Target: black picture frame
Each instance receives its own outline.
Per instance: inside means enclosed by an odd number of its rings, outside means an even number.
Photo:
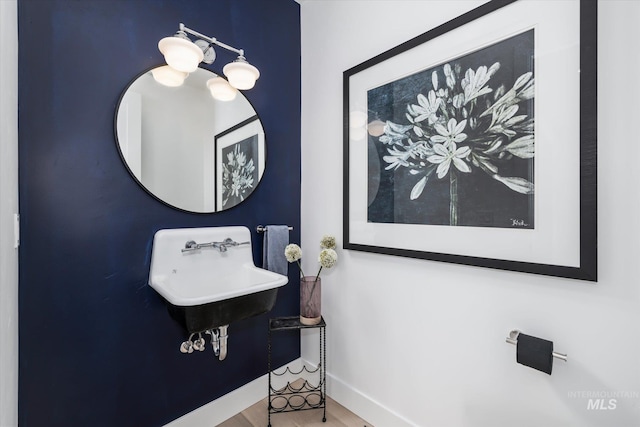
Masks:
[[[243,201],[255,191],[264,170],[265,162],[265,136],[258,116],[254,115],[214,136],[214,144],[215,182],[214,189],[215,211],[230,209]],[[237,171],[252,182],[248,184],[242,184],[236,190],[238,194],[229,195],[231,177],[224,171],[230,171],[229,164],[229,154],[231,154]],[[241,154],[244,161],[241,165],[237,165],[237,154]]]
[[[576,142],[575,146],[567,149],[574,159],[576,169],[568,171],[577,184],[571,190],[571,206],[579,223],[572,226],[575,231],[566,233],[571,261],[540,261],[538,256],[529,257],[526,253],[516,259],[484,252],[481,247],[473,254],[457,251],[455,245],[442,245],[446,250],[438,250],[438,239],[425,249],[412,244],[406,236],[418,235],[429,238],[434,230],[433,226],[419,224],[371,223],[365,213],[367,185],[365,181],[366,150],[358,147],[354,136],[353,112],[362,107],[362,92],[371,88],[371,83],[384,84],[390,81],[384,70],[401,56],[410,58],[419,49],[437,49],[446,40],[475,39],[484,24],[489,27],[494,20],[508,18],[528,6],[522,0],[493,0],[343,72],[343,158],[344,166],[343,217],[343,233],[344,249],[391,255],[590,281],[597,282],[597,1],[579,0],[568,10],[570,21],[575,22],[574,37],[579,38],[579,46],[575,46],[576,75],[571,84],[576,87],[570,101],[576,107],[572,109],[560,103],[544,103],[536,112],[536,126],[538,126],[538,110],[550,117],[567,113],[576,115],[576,124],[570,131]],[[535,233],[552,234],[563,228],[552,209],[539,215],[545,221]],[[543,41],[548,35],[550,25],[545,24],[546,16],[558,12],[551,3],[547,15],[542,10],[540,21],[532,24]],[[469,227],[439,227],[438,236],[452,234],[452,240],[478,231]],[[536,136],[536,163],[539,145],[543,152],[551,142]],[[423,54],[425,71],[441,62]],[[555,243],[541,237],[538,246],[552,250]],[[558,61],[571,61],[571,54],[560,56]],[[408,68],[398,75],[406,76],[417,70]],[[513,231],[517,245],[521,230]],[[542,127],[553,127],[553,123],[545,123],[543,116]],[[553,164],[543,165],[539,168],[552,168]],[[551,80],[542,78],[542,85]],[[539,80],[536,74],[536,92]],[[559,68],[567,64],[557,63]],[[542,197],[550,197],[548,191]],[[548,208],[550,203],[541,204]]]

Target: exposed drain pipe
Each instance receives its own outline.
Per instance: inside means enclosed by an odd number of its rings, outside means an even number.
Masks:
[[[220,361],[224,360],[226,358],[227,354],[227,346],[228,334],[227,330],[229,325],[225,325],[218,328],[219,334],[219,352],[218,356]]]
[[[224,325],[214,329],[208,330],[205,332],[211,335],[211,342],[214,353],[217,358],[221,361],[225,359],[227,354],[228,329],[228,325]]]
[[[208,330],[205,332],[211,335],[211,343],[215,356],[219,356],[220,349],[219,338],[219,333],[218,329],[210,329],[212,330]]]
[[[215,356],[221,361],[225,359],[227,355],[228,325],[224,325],[217,328],[205,331],[205,333],[211,335],[211,343]],[[202,337],[202,333],[198,333],[198,339],[193,340],[195,333],[192,333],[186,341],[181,344],[180,349],[181,353],[192,353],[196,350],[201,351],[205,351],[205,341]]]

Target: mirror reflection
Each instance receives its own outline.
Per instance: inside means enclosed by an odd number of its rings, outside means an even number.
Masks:
[[[130,172],[140,185],[158,199],[171,206],[190,212],[207,213],[228,209],[242,202],[253,192],[263,174],[265,162],[265,143],[263,127],[253,107],[241,92],[237,91],[232,100],[221,100],[213,98],[212,79],[218,77],[213,72],[200,68],[186,77],[181,85],[172,87],[159,83],[151,74],[156,70],[156,79],[161,66],[140,75],[126,89],[118,105],[116,113],[116,137],[121,156]],[[217,98],[229,99],[229,95]]]

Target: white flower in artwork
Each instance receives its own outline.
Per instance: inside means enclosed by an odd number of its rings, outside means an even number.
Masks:
[[[487,174],[494,180],[512,191],[528,195],[534,193],[534,184],[524,177],[501,176],[500,168],[509,164],[513,158],[533,159],[535,152],[534,123],[533,110],[524,103],[533,98],[535,94],[533,72],[527,72],[517,77],[510,89],[501,84],[496,88],[492,87],[491,80],[501,68],[500,62],[496,62],[489,67],[485,65],[467,69],[463,74],[460,63],[447,63],[434,69],[430,74],[430,86],[424,92],[416,94],[417,103],[407,103],[407,123],[394,123],[388,120],[384,128],[385,132],[378,140],[387,147],[382,160],[387,163],[386,170],[401,171],[404,167],[408,174],[415,177],[415,183],[408,197],[412,200],[418,199],[429,184],[434,173],[438,180],[448,176],[450,180],[450,225],[457,225],[457,187],[458,173],[469,174],[475,169]]]
[[[451,143],[460,143],[467,139],[467,134],[462,132],[466,126],[467,120],[463,120],[459,123],[455,120],[457,119],[453,118],[448,121],[446,129],[442,124],[435,124],[434,129],[438,134],[431,137],[430,140],[434,143],[447,145]]]
[[[255,166],[252,158],[247,161],[247,155],[240,150],[240,144],[237,144],[232,151],[228,153],[226,157],[227,161],[222,166],[222,186],[223,206],[226,206],[231,198],[236,198],[241,201],[253,190],[254,184],[254,176]]]
[[[426,159],[427,161],[438,165],[436,171],[437,177],[441,179],[448,174],[451,163],[460,171],[466,173],[470,173],[471,169],[467,163],[463,160],[472,152],[468,146],[457,148],[455,142],[451,142],[447,145],[437,144],[432,147],[435,154]]]
[[[436,96],[436,92],[432,89],[425,98],[423,94],[417,94],[418,105],[413,104],[408,107],[408,111],[413,117],[413,123],[421,122],[427,120],[429,124],[433,124],[438,120],[437,113],[442,101],[442,99]]]

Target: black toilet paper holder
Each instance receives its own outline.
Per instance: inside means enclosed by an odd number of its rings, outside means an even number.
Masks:
[[[510,344],[517,345],[517,340],[519,335],[521,331],[517,330],[513,330],[509,332],[509,337],[506,338],[506,342]],[[552,352],[552,357],[565,361],[566,363],[568,359],[567,354],[564,354],[556,352]]]

